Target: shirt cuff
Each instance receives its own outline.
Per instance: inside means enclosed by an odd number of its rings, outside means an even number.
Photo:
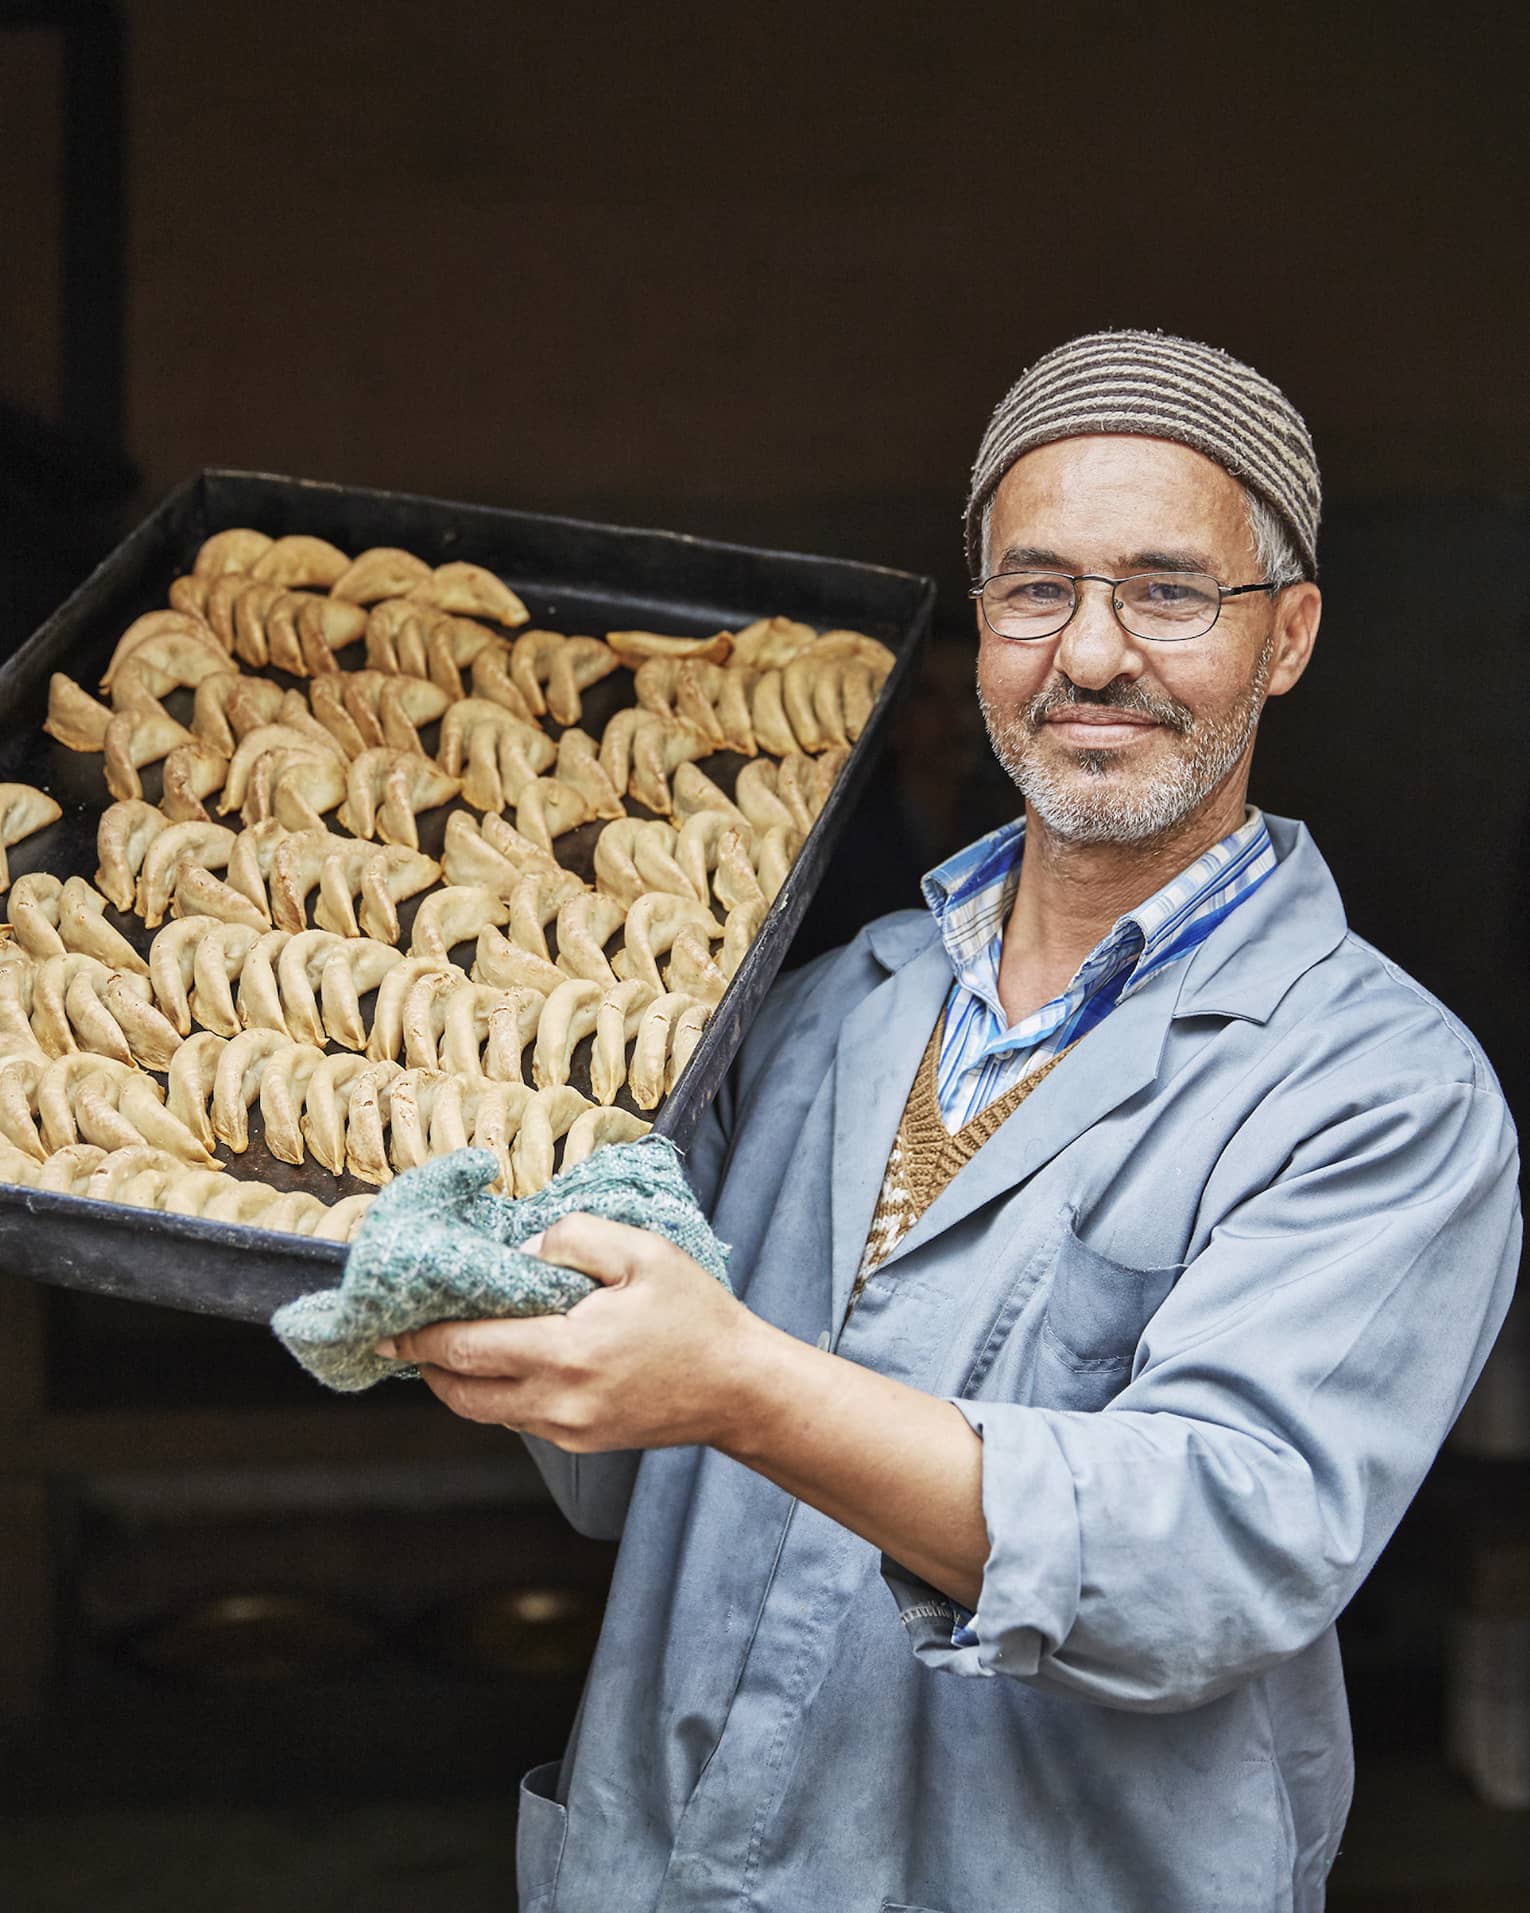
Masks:
[[[982,1502],[989,1543],[977,1612],[971,1615],[885,1554],[880,1564],[916,1656],[930,1666],[964,1675],[1032,1677],[1066,1637],[1077,1615],[1081,1590],[1080,1542],[1072,1474],[1043,1414],[1014,1404],[953,1401],[983,1442]]]

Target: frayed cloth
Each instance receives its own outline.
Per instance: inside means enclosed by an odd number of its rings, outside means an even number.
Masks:
[[[693,1195],[674,1146],[656,1137],[600,1148],[532,1195],[515,1201],[488,1192],[500,1164],[487,1149],[463,1149],[400,1174],[375,1198],[351,1243],[341,1285],[299,1297],[276,1311],[271,1326],[282,1343],[317,1380],[335,1391],[356,1392],[390,1376],[416,1376],[414,1366],[376,1355],[375,1343],[438,1321],[564,1313],[600,1286],[591,1277],[522,1253],[519,1245],[573,1212],[588,1213],[662,1234],[728,1287],[727,1248],[714,1234]]]

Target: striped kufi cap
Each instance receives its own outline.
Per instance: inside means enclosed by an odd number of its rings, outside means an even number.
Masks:
[[[1080,337],[1045,354],[1021,377],[992,414],[974,463],[965,517],[965,547],[970,572],[980,575],[983,509],[1017,458],[1040,445],[1077,436],[1105,434],[1142,435],[1181,443],[1211,458],[1271,505],[1293,536],[1309,575],[1315,575],[1321,486],[1313,443],[1304,420],[1280,389],[1253,369],[1219,349],[1154,331],[1100,331]]]

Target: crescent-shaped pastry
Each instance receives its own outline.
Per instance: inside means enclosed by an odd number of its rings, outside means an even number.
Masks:
[[[294,535],[279,538],[256,558],[250,569],[253,577],[289,588],[301,586],[329,588],[343,575],[351,563],[347,556],[325,540],[307,535]]]
[[[471,1139],[473,1146],[491,1150],[499,1162],[499,1173],[490,1187],[508,1195],[514,1193],[514,1174],[510,1159],[510,1150],[523,1118],[536,1093],[521,1082],[478,1081],[464,1085],[463,1104],[464,1117],[471,1111],[472,1124]]]
[[[483,885],[499,894],[508,894],[523,874],[520,867],[488,843],[476,820],[461,811],[449,814],[445,829],[442,864],[446,882],[455,885]]]
[[[193,573],[178,577],[171,582],[167,595],[170,608],[186,614],[200,618],[204,616],[210,581],[208,577]]]
[[[738,852],[747,857],[753,841],[753,833],[749,826],[736,823],[724,810],[702,809],[687,817],[679,830],[673,861],[684,880],[685,892],[705,902],[710,896],[711,874],[723,853],[724,841],[730,839],[729,857]],[[753,773],[758,766],[751,764],[740,770],[739,782],[742,786],[746,773]],[[649,888],[679,888],[669,884],[649,884]]]
[[[102,743],[107,790],[118,800],[142,798],[142,784],[137,772],[142,766],[162,760],[177,746],[191,741],[190,733],[163,709],[152,704],[115,714],[108,726]]]
[[[536,715],[520,689],[510,677],[510,652],[506,646],[498,645],[481,650],[471,663],[472,696],[499,704],[524,722],[531,723]]]
[[[152,987],[147,978],[140,975],[114,972],[100,994],[102,1003],[120,1029],[133,1061],[145,1069],[165,1071],[183,1039],[152,1001]]]
[[[134,1073],[132,1066],[102,1055],[77,1051],[54,1058],[33,1078],[32,1101],[37,1113],[43,1147],[51,1154],[74,1143],[79,1138],[78,1105],[81,1086],[88,1076],[99,1074],[105,1081],[117,1082]]]
[[[616,978],[605,952],[605,946],[626,921],[626,906],[613,898],[584,892],[560,904],[557,915],[557,965],[572,976],[607,987],[615,984]]]
[[[245,663],[257,669],[276,662],[271,654],[268,622],[274,609],[287,594],[287,587],[275,581],[251,581],[232,598],[234,653]],[[210,613],[215,601],[210,594]]]
[[[551,852],[523,835],[503,816],[490,813],[478,820],[478,828],[484,842],[515,866],[521,876],[540,873],[572,875],[561,866]]]
[[[691,1006],[694,1000],[689,995],[665,992],[654,996],[641,1016],[636,1034],[628,1076],[628,1086],[634,1101],[641,1110],[656,1110],[664,1094],[670,1047],[675,1024],[682,1011]]]
[[[46,732],[68,748],[80,752],[99,752],[104,746],[105,734],[114,713],[65,673],[55,672],[50,676],[48,710],[43,727]]]
[[[208,627],[195,631],[180,629],[157,631],[140,640],[118,661],[110,688],[114,708],[119,711],[133,707],[147,697],[158,698],[179,687],[195,687],[209,677],[227,672],[228,660]]]
[[[506,642],[484,626],[467,618],[438,613],[426,624],[426,657],[428,677],[452,702],[465,696],[459,667],[473,663],[484,652],[503,648]]]
[[[325,1059],[322,1048],[296,1041],[268,1061],[260,1076],[259,1096],[266,1148],[279,1160],[293,1164],[302,1164],[305,1154],[301,1122],[306,1094],[315,1072]]]
[[[527,1044],[535,1040],[546,998],[536,991],[525,988],[502,989],[472,980],[455,986],[445,999],[444,1025],[438,1052],[439,1066],[460,1076],[498,1076],[517,1081],[521,1079],[520,1058]],[[492,1038],[490,1052],[486,1058],[482,1046]]]
[[[352,760],[345,774],[345,800],[338,817],[343,826],[361,838],[380,836],[385,843],[404,845],[413,850],[419,849],[416,813],[436,808],[450,800],[461,788],[459,780],[423,754],[384,748],[366,750]]]
[[[609,647],[599,639],[583,636],[571,636],[549,657],[545,692],[546,706],[555,721],[565,725],[578,724],[582,715],[581,692],[618,669],[621,661]]]
[[[509,903],[484,886],[445,886],[424,899],[416,914],[410,946],[410,955],[430,955],[446,962],[452,949],[462,943],[475,940],[484,927],[504,925],[510,918]]]
[[[320,751],[335,757],[343,768],[346,762],[339,745],[321,726],[313,724],[311,729],[284,721],[258,725],[242,736],[229,765],[218,810],[223,815],[244,806],[249,782],[257,761],[266,754],[279,751],[294,751],[308,756]]]
[[[844,679],[850,660],[844,663],[834,662],[826,668],[822,666],[812,675],[810,684],[814,716],[823,746],[847,746],[849,742],[843,693]],[[785,696],[792,667],[788,667],[787,673],[783,680],[783,696]]]
[[[677,860],[679,838],[673,827],[661,819],[645,820],[632,819],[608,824],[597,840],[594,859],[598,885],[603,892],[627,904],[649,890],[662,890],[704,901],[707,893],[704,883],[699,891]]]
[[[59,879],[47,873],[38,872],[18,878],[10,893],[7,906],[8,921],[20,946],[28,955],[38,958],[67,954],[68,947],[59,931],[60,909],[63,886]]]
[[[179,920],[160,930],[150,943],[149,974],[155,997],[164,1015],[180,1036],[189,1036],[192,1026],[190,994],[197,948],[202,939],[221,927],[215,918],[195,916]]]
[[[302,1139],[315,1159],[335,1175],[345,1172],[347,1110],[351,1089],[369,1066],[365,1058],[351,1053],[323,1057],[307,1080],[305,1102],[299,1121]]]
[[[746,837],[730,825],[718,840],[713,885],[717,900],[730,915],[740,908],[756,911],[761,922],[768,906],[754,865],[750,857]]]
[[[107,1076],[104,1069],[96,1068],[78,1074],[69,1089],[69,1111],[81,1139],[109,1151],[144,1145],[144,1135],[118,1107],[115,1098],[123,1084]],[[81,1058],[60,1059],[77,1065]],[[92,1059],[101,1063],[107,1059]]]
[[[331,597],[367,606],[383,599],[405,597],[414,587],[431,579],[431,568],[413,554],[398,548],[374,547],[360,553],[331,585]]]
[[[348,941],[324,930],[308,930],[296,933],[278,955],[276,976],[287,1029],[295,1040],[323,1047],[328,1035],[316,991],[321,988],[325,972],[332,957],[340,957],[341,971],[354,984],[357,972],[345,955]],[[379,952],[388,946],[368,944]]]
[[[586,893],[583,884],[571,873],[560,871],[535,871],[517,881],[508,898],[509,937],[523,949],[545,960],[551,960],[544,933],[546,924],[553,920],[563,904]],[[560,974],[558,981],[567,980]]]
[[[271,602],[265,618],[267,660],[271,667],[301,678],[309,675],[310,648],[299,632],[299,618],[304,608],[312,599],[312,594],[286,590]],[[332,661],[332,653],[326,643],[321,654]]]
[[[194,944],[192,959],[193,992],[190,1005],[194,1019],[206,1029],[226,1038],[239,1034],[241,1027],[232,987],[257,939],[271,927],[266,923],[248,924],[221,920],[215,917],[190,915],[181,921],[212,925]]]
[[[516,639],[510,656],[509,671],[511,682],[534,717],[542,716],[548,709],[543,687],[551,669],[551,658],[567,641],[563,634],[547,630],[536,629],[522,632]]]
[[[270,927],[269,915],[262,907],[255,904],[242,892],[201,866],[187,864],[180,867],[170,905],[170,915],[176,919],[197,915],[214,916],[228,923],[243,925],[262,932]]]
[[[660,815],[669,815],[675,808],[668,780],[671,773],[712,751],[711,741],[687,722],[670,723],[647,711],[639,716],[633,731],[630,795]]]
[[[437,612],[404,599],[385,599],[374,605],[368,615],[366,629],[366,664],[368,668],[391,675],[401,673],[422,678],[428,676],[427,631]]]
[[[184,1168],[185,1164],[165,1151],[141,1144],[134,1147],[125,1147],[107,1153],[89,1181],[87,1193],[91,1199],[120,1202],[133,1206],[156,1208],[160,1206],[159,1198],[171,1176]]]
[[[233,654],[236,640],[235,623],[235,609],[240,596],[256,582],[248,573],[226,572],[209,581],[202,615],[218,643],[227,654]]]
[[[714,939],[722,937],[723,929],[705,905],[695,900],[662,893],[649,893],[635,901],[627,913],[623,953],[627,974],[643,979],[657,992],[663,989],[657,961],[658,956],[670,949],[682,929],[692,925]]]
[[[177,746],[164,758],[160,806],[167,818],[177,822],[211,822],[203,799],[222,788],[229,760],[223,753],[195,736],[190,743]]]
[[[798,827],[792,812],[778,792],[778,764],[772,759],[760,758],[741,768],[735,786],[735,803],[756,830],[763,831],[775,825],[784,825],[790,828]]]
[[[445,1153],[445,1148],[465,1145],[466,1137],[459,1110],[440,1151],[433,1150],[431,1130],[437,1105],[452,1100],[457,1089],[454,1079],[445,1073],[409,1067],[391,1081],[389,1120],[392,1165],[400,1172],[425,1162],[434,1153]]]
[[[751,719],[759,748],[778,756],[784,755],[799,748],[798,739],[787,715],[783,700],[783,672],[778,669],[768,669],[761,674],[754,687],[751,709]]]
[[[347,1243],[353,1238],[374,1198],[370,1192],[351,1196],[324,1208],[322,1215],[315,1220],[311,1232],[314,1239]]]
[[[475,809],[498,812],[537,774],[549,768],[556,759],[556,747],[540,730],[486,699],[466,698],[450,706],[442,720],[437,759],[448,774],[462,777],[462,794]]]
[[[795,833],[782,826],[772,826],[756,839],[754,854],[757,875],[767,903],[773,903],[785,883],[794,860],[799,841]]]
[[[115,1133],[121,1139],[117,1146],[145,1145],[160,1150],[180,1164],[206,1167],[216,1160],[194,1134],[163,1106],[160,1086],[141,1071],[131,1071],[108,1083],[99,1074],[87,1076],[81,1084],[77,1102],[80,1132],[88,1140],[111,1146],[107,1139]],[[108,1109],[114,1111],[125,1131],[105,1117]],[[93,1112],[92,1090],[101,1098]]]
[[[0,966],[0,1062],[16,1059],[45,1059],[47,1054],[32,1027],[30,1019],[33,1002],[34,965],[28,961]]]
[[[421,975],[404,995],[400,1017],[405,1065],[409,1068],[434,1070],[439,1066],[438,1043],[444,1031],[447,999],[458,988],[477,988],[454,966],[444,966]]]
[[[621,793],[611,781],[599,761],[595,740],[582,730],[572,727],[564,730],[558,742],[555,769],[556,779],[581,793],[593,815],[600,818],[619,819],[625,815]]]
[[[488,983],[503,989],[527,988],[545,996],[569,979],[545,956],[539,955],[487,927],[479,936],[471,975],[473,980]]]
[[[156,610],[145,614],[134,621],[119,638],[100,682],[100,689],[109,691],[125,661],[145,646],[167,637],[186,638],[205,645],[216,655],[218,640],[211,627],[200,618],[176,610]]]
[[[422,979],[439,976],[451,985],[467,980],[464,973],[456,966],[428,957],[405,957],[387,972],[378,987],[372,1027],[365,1052],[372,1061],[392,1060],[398,1056],[404,1040],[404,1014],[406,1004],[412,992]]]
[[[292,1046],[285,1031],[259,1028],[246,1030],[228,1041],[218,1059],[213,1082],[211,1113],[213,1133],[235,1153],[242,1153],[248,1148],[248,1108],[255,1101],[265,1068],[275,1056]]]
[[[676,771],[673,784],[674,814],[683,821],[702,810],[718,810],[741,828],[749,822],[737,805],[730,801],[720,787],[693,763],[681,764]]]
[[[822,805],[813,760],[799,751],[782,759],[777,770],[776,793],[790,815],[793,826],[805,836],[810,829]]]
[[[841,705],[846,736],[852,742],[858,740],[869,721],[880,687],[871,667],[864,663],[851,660],[846,663],[839,681]]]
[[[732,652],[728,661],[730,668],[746,666],[762,670],[781,669],[813,642],[816,634],[811,626],[780,616],[755,621],[734,635]]]
[[[883,678],[890,674],[896,663],[896,654],[886,645],[863,633],[842,629],[833,629],[814,639],[810,654],[817,659],[854,660],[868,665]]]
[[[735,974],[764,921],[768,906],[762,892],[729,907],[725,923],[723,946],[717,962],[724,975],[730,979]]]
[[[723,749],[728,740],[717,707],[730,675],[718,665],[702,659],[663,659],[646,660],[635,673],[634,682],[639,703],[671,722],[685,722],[707,738],[712,749]],[[752,744],[752,729],[748,726],[746,705],[743,712],[744,725]]]
[[[332,865],[331,886],[343,909],[343,921],[334,921],[325,911],[323,903],[316,914],[317,926],[343,936],[356,934],[356,925],[349,901],[359,888],[361,869],[374,847],[342,838],[320,825],[297,833],[282,830],[271,849],[266,887],[272,919],[278,927],[294,932],[306,928],[308,894],[325,880],[327,868]]]
[[[430,604],[448,612],[487,617],[511,628],[528,623],[530,615],[520,598],[492,572],[479,565],[462,561],[453,561],[439,565],[429,577],[413,586],[408,595],[417,601]]]
[[[290,1039],[275,970],[276,961],[290,940],[292,933],[274,928],[258,937],[248,950],[241,969],[236,1007],[242,1028],[272,1030]]]
[[[669,1094],[673,1092],[711,1014],[711,1006],[704,1002],[694,1002],[684,1007],[671,1026],[670,1052],[665,1075],[665,1093]]]
[[[728,660],[733,641],[730,633],[722,631],[709,638],[688,638],[633,630],[606,633],[606,643],[622,662],[635,668],[646,659],[695,657],[722,664]]]
[[[32,1179],[32,1186],[52,1193],[87,1194],[90,1177],[108,1152],[89,1144],[74,1144],[53,1154],[36,1172]]]
[[[623,1110],[612,1108],[596,1108],[584,1111],[568,1129],[564,1141],[562,1168],[566,1169],[584,1160],[597,1149],[611,1143],[635,1141],[650,1131],[650,1123]]]
[[[83,976],[87,984],[103,985],[111,973],[95,959],[81,953],[68,953],[37,961],[29,976],[30,1024],[35,1039],[48,1056],[55,1057],[82,1048],[117,1057],[124,1062],[131,1061],[120,1031],[89,987],[76,998],[75,1009],[85,1026],[86,1042],[78,1042],[67,998],[70,987]]]
[[[672,993],[679,992],[712,1005],[720,1000],[727,986],[728,976],[712,956],[707,936],[694,925],[686,925],[674,938],[664,976],[665,987]]]
[[[537,1088],[544,1089],[568,1083],[572,1053],[579,1041],[595,1032],[597,1013],[605,992],[600,984],[580,979],[569,979],[547,997],[539,1022],[532,1064],[532,1080]]]
[[[340,746],[347,758],[354,758],[370,746],[381,742],[380,726],[375,737],[363,732],[348,706],[347,695],[353,675],[337,669],[315,675],[309,687],[309,699],[313,714]]]
[[[303,595],[296,616],[297,634],[306,674],[313,678],[336,669],[335,652],[361,639],[366,631],[367,613],[361,606],[336,599]]]
[[[294,832],[323,827],[325,815],[341,805],[348,791],[347,772],[340,758],[314,750],[270,752],[257,760],[242,815],[248,825],[272,816],[286,828]]]
[[[171,825],[155,836],[145,854],[138,878],[135,908],[149,929],[157,928],[164,920],[181,866],[191,864],[207,870],[226,869],[236,842],[234,830],[214,823],[189,822]]]
[[[202,680],[195,690],[191,728],[195,739],[226,758],[232,756],[238,740],[228,710],[231,697],[247,684],[260,684],[265,691],[275,694],[271,700],[271,716],[281,703],[279,687],[261,680],[248,680],[239,672],[227,668]]]
[[[551,853],[554,839],[591,820],[595,814],[585,794],[552,776],[533,779],[523,784],[513,800],[516,811],[516,828],[525,836]]]
[[[315,910],[315,925],[344,936],[362,935],[387,943],[396,943],[399,933],[397,903],[428,888],[440,876],[440,866],[424,854],[399,845],[379,845],[335,839],[336,848],[318,859],[319,902]],[[299,875],[302,897],[311,886],[311,868],[304,868]],[[359,914],[353,908],[353,899],[360,895]]]
[[[815,691],[816,680],[826,667],[810,651],[793,660],[782,672],[782,701],[786,716],[800,750],[810,752],[823,748],[833,740],[824,736],[821,731]]]
[[[613,1104],[627,1079],[627,1045],[636,1034],[644,1012],[656,997],[656,992],[639,978],[616,983],[604,992],[597,1012],[591,1062],[591,1085],[596,1101],[603,1105]]]
[[[400,1066],[392,1060],[373,1061],[352,1082],[347,1109],[345,1165],[348,1172],[375,1186],[390,1181],[393,1173],[388,1160],[386,1135],[391,1097],[391,1086],[402,1073]]]
[[[365,1049],[368,1034],[361,1009],[360,997],[379,987],[388,972],[403,959],[400,951],[376,939],[343,937],[324,961],[320,982],[320,1000],[324,1030],[330,1040],[356,1051]]]
[[[750,757],[756,756],[759,748],[754,730],[751,712],[751,696],[758,675],[751,667],[735,668],[731,667],[721,673],[721,682],[715,701],[717,720],[726,748]]]
[[[183,1042],[171,1062],[168,1074],[167,1107],[207,1150],[211,1150],[215,1141],[208,1108],[219,1058],[227,1046],[224,1038],[204,1030],[193,1035]]]
[[[260,531],[249,528],[232,528],[212,535],[200,546],[193,565],[193,577],[211,580],[227,572],[248,573],[272,545],[272,539]]]
[[[537,1090],[526,1104],[510,1153],[515,1195],[521,1197],[532,1194],[544,1187],[553,1175],[556,1144],[580,1115],[595,1106],[568,1085]]]
[[[819,755],[812,763],[809,805],[815,818],[824,807],[838,778],[849,763],[851,752],[850,746],[834,746]]]
[[[45,1161],[49,1151],[36,1126],[36,1089],[51,1060],[39,1054],[35,1057],[13,1057],[0,1066],[0,1138],[28,1160],[37,1163]]]

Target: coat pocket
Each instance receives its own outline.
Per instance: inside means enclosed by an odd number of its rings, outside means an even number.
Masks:
[[[1037,1345],[1030,1404],[1066,1410],[1094,1410],[1104,1407],[1128,1382],[1137,1345],[1150,1319],[1168,1295],[1185,1264],[1143,1269],[1118,1262],[1083,1243],[1070,1221],[1061,1238]]]
[[[533,1913],[538,1907],[550,1907],[561,1864],[567,1825],[566,1808],[554,1797],[561,1763],[555,1760],[529,1771],[520,1782],[516,1848],[517,1891],[521,1913]]]

